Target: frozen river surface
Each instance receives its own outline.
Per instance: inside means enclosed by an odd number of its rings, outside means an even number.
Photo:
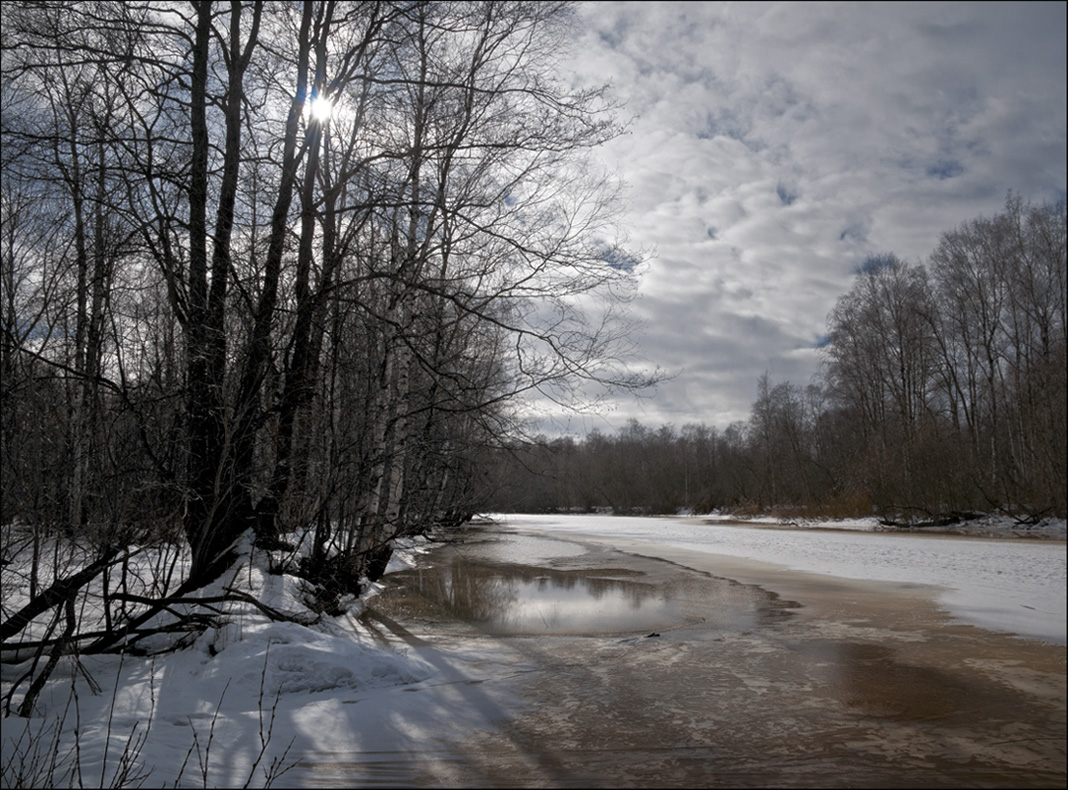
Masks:
[[[1066,544],[1062,541],[966,538],[949,536],[824,529],[790,529],[711,522],[700,518],[660,518],[597,516],[506,515],[494,517],[506,526],[569,537],[592,537],[608,543],[648,544],[651,555],[657,545],[690,551],[769,563],[808,573],[871,581],[935,586],[937,602],[957,619],[982,627],[1062,644],[1066,642]]]

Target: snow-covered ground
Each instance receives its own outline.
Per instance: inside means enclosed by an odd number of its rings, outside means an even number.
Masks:
[[[863,580],[931,585],[940,589],[936,600],[955,617],[978,626],[1062,644],[1066,643],[1066,545],[1060,540],[980,539],[941,535],[877,531],[874,520],[823,523],[820,528],[783,528],[780,522],[769,519],[756,525],[736,525],[725,519],[580,516],[507,515],[495,517],[510,527],[568,535],[627,540],[770,563],[805,572]],[[1064,521],[1044,526],[1044,533],[1064,535]],[[982,528],[989,534],[996,527],[988,521]],[[1013,534],[1012,526],[1003,525],[1004,534]]]
[[[3,785],[20,780],[30,785],[103,786],[348,786],[358,779],[405,785],[405,773],[389,774],[393,766],[442,758],[434,774],[441,777],[453,755],[444,749],[516,712],[506,681],[521,658],[495,640],[411,648],[394,634],[375,632],[349,615],[323,618],[314,626],[272,621],[254,606],[233,602],[221,628],[208,630],[187,648],[150,659],[104,655],[83,658],[79,669],[69,657],[60,662],[31,719],[5,718],[2,730]],[[1065,643],[1065,545],[1056,541],[983,540],[867,532],[864,523],[851,531],[760,528],[716,523],[700,518],[622,518],[603,516],[499,516],[507,528],[553,535],[642,542],[654,556],[656,546],[753,559],[818,574],[938,585],[940,602],[956,616],[983,626]],[[250,554],[229,575],[201,595],[216,593],[234,581],[271,607],[307,617],[297,578],[267,574],[262,557]],[[4,695],[31,665],[7,653],[0,670]],[[395,554],[390,570],[411,566],[423,548],[414,542]],[[494,671],[502,683],[482,683]],[[21,681],[13,709],[27,686]]]
[[[2,720],[2,786],[204,787],[323,786],[323,771],[350,762],[391,764],[393,756],[432,753],[435,736],[485,728],[505,717],[504,699],[463,695],[467,666],[495,660],[493,645],[473,655],[463,649],[447,653],[430,648],[412,651],[398,638],[385,643],[357,620],[364,603],[357,600],[345,615],[322,618],[313,626],[271,620],[259,608],[240,602],[225,604],[224,626],[208,629],[187,648],[146,658],[97,655],[63,659],[39,698],[34,716],[26,720],[13,715]],[[195,594],[199,597],[215,596],[232,584],[248,591],[269,607],[303,618],[312,618],[302,600],[300,579],[266,572],[266,561],[245,546],[240,563],[220,580]],[[0,669],[3,696],[16,684],[11,710],[16,709],[28,685],[22,677],[32,664],[8,651]],[[411,567],[426,541],[411,541],[396,553],[389,570]],[[91,600],[82,615],[92,621]],[[352,780],[339,779],[333,786],[348,786]]]

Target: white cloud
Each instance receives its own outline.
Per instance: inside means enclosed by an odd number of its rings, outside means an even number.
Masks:
[[[975,216],[999,211],[1009,189],[1037,202],[1064,197],[1066,168],[1065,5],[1058,3],[912,3],[587,3],[579,16],[585,29],[572,65],[580,82],[610,81],[633,120],[630,132],[599,153],[629,184],[628,224],[634,246],[656,249],[633,309],[645,325],[638,341],[647,359],[679,375],[642,403],[619,398],[608,420],[615,426],[632,416],[651,423],[701,421],[720,424],[746,416],[760,373],[805,384],[818,365],[814,347],[836,298],[849,289],[852,270],[869,252],[892,251],[913,261],[926,258],[942,233]]]

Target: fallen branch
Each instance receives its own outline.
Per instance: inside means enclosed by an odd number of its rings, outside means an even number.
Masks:
[[[65,600],[66,627],[62,635],[57,641],[44,668],[32,681],[17,711],[18,717],[27,718],[31,716],[38,696],[57,665],[74,633],[76,622],[73,595]]]
[[[111,549],[100,558],[71,577],[57,581],[53,585],[29,602],[20,610],[0,625],[0,642],[7,639],[23,630],[35,617],[70,598],[82,587],[91,581],[101,572],[117,561],[118,549]]]
[[[311,616],[303,617],[288,614],[262,603],[247,593],[227,587],[224,595],[197,597],[178,595],[157,599],[126,593],[116,595],[116,597],[133,603],[141,603],[150,607],[116,631],[102,635],[97,641],[87,647],[84,652],[88,654],[108,652],[120,644],[126,646],[163,629],[145,632],[139,630],[147,621],[163,612],[167,612],[179,618],[180,622],[188,622],[195,614],[174,612],[173,607],[181,605],[202,607],[220,616],[227,614],[215,604],[240,602],[251,604],[273,620],[296,623],[307,626],[318,622],[319,617]],[[137,638],[130,639],[131,635]]]
[[[934,513],[923,508],[912,506],[888,506],[885,511],[895,511],[901,513],[911,511],[926,516],[926,519],[918,521],[896,520],[885,514],[879,518],[879,525],[896,528],[932,528],[952,526],[963,522],[977,519],[981,516],[977,513],[952,511],[948,513]]]

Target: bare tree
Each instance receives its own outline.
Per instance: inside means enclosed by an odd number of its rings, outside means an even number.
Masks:
[[[940,305],[940,340],[947,397],[967,434],[974,466],[973,481],[988,502],[1039,509],[1063,509],[1063,485],[1063,438],[1062,434],[1064,348],[1065,232],[1064,205],[1031,207],[1010,194],[1005,211],[993,217],[974,219],[943,235],[930,263]]]
[[[75,463],[63,489],[51,496],[74,522],[98,518],[85,504],[103,469],[109,469],[108,521],[130,523],[139,491],[179,518],[193,560],[186,590],[219,574],[249,528],[263,545],[278,546],[285,532],[315,527],[318,558],[340,557],[355,577],[375,565],[393,537],[472,513],[478,453],[516,428],[515,405],[529,392],[567,399],[583,381],[610,388],[641,385],[621,360],[626,324],[617,309],[639,261],[619,246],[613,183],[589,168],[587,152],[619,131],[601,91],[573,92],[554,69],[572,18],[569,3],[302,2],[72,2],[5,4],[4,77],[33,87],[24,96],[4,92],[37,125],[21,138],[38,170],[24,168],[5,201],[5,372],[44,364],[65,388],[71,417],[63,424]],[[23,197],[48,167],[54,171],[50,204],[63,216],[66,248],[50,259],[23,250],[41,216]],[[123,460],[109,467],[90,460],[104,451]],[[43,303],[26,332],[37,296]]]

